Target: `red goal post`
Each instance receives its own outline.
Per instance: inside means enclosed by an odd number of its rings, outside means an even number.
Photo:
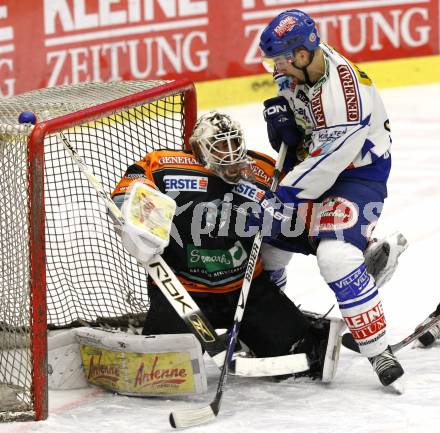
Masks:
[[[143,158],[146,153],[159,148],[181,149],[186,146],[197,116],[195,87],[190,80],[162,81],[91,83],[42,89],[0,101],[0,182],[2,191],[0,206],[3,212],[0,224],[1,273],[0,278],[0,420],[29,419],[41,420],[48,416],[47,327],[73,327],[81,321],[93,322],[102,317],[114,317],[145,313],[148,308],[145,271],[125,252],[113,230],[106,208],[60,143],[57,133],[63,132],[108,191],[112,190],[129,165]],[[23,111],[33,111],[37,117],[37,125],[18,125],[18,114]]]

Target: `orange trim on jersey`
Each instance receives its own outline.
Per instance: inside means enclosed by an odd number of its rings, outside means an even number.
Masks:
[[[145,177],[128,178],[124,176],[119,182],[111,195],[113,197],[121,194],[125,194],[129,191],[130,187],[134,182],[138,182],[143,183],[153,188],[158,189],[154,182],[149,179]]]
[[[212,174],[212,172],[201,165],[190,152],[171,150],[159,150],[150,153],[144,157],[142,161],[137,164],[141,165],[144,162],[148,177],[152,178],[152,174],[156,171],[164,168],[183,169],[190,169],[206,174]]]
[[[250,157],[253,159],[254,163],[252,167],[252,171],[255,176],[257,181],[266,185],[270,187],[275,170],[275,163],[274,159],[268,156],[263,153],[252,151]],[[261,155],[261,159],[259,158]]]

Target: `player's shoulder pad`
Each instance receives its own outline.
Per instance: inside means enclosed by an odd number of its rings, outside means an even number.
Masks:
[[[152,171],[165,168],[182,169],[194,169],[200,171],[207,171],[195,158],[191,150],[184,150],[162,149],[148,153],[144,159],[146,165],[150,167]]]
[[[257,161],[262,161],[267,164],[275,166],[275,160],[271,157],[266,154],[259,152],[251,150],[248,150],[247,152],[248,156],[252,158]]]
[[[254,151],[248,150],[247,155],[253,160],[252,169],[253,173],[256,177],[256,180],[265,184],[270,185],[271,183],[271,179],[274,173],[275,167],[275,160],[266,154]]]

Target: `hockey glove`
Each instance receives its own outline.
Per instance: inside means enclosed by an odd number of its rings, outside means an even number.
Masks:
[[[265,108],[263,112],[267,127],[268,138],[273,149],[279,152],[282,141],[287,145],[291,155],[296,155],[296,151],[298,144],[301,140],[301,134],[295,122],[293,113],[286,99],[282,96],[278,96],[264,101]]]

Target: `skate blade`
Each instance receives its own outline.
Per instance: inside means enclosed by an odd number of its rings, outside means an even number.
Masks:
[[[401,377],[397,379],[392,383],[384,388],[386,392],[391,394],[400,395],[404,394],[405,388],[404,384],[405,382],[403,378],[404,377]]]

